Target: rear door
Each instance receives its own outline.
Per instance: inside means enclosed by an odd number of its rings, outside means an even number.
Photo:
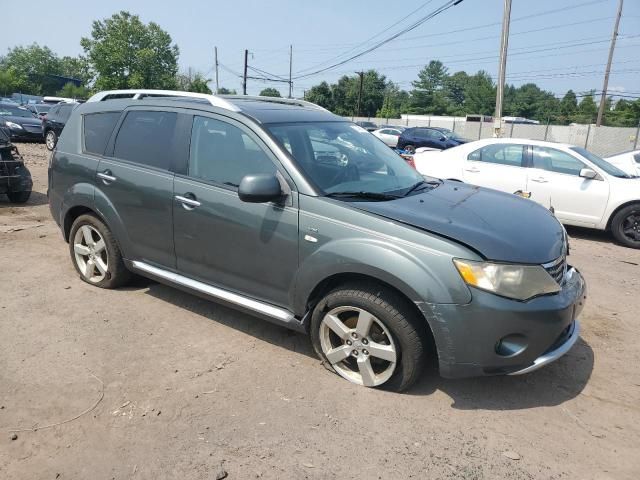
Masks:
[[[609,185],[606,179],[599,177],[595,179],[587,179],[579,176],[580,170],[584,168],[591,168],[579,159],[565,151],[550,147],[532,146],[532,168],[528,169],[527,189],[531,194],[531,199],[548,208],[552,208],[556,216],[561,222],[592,227],[600,222],[606,208],[609,194]]]
[[[470,153],[463,163],[462,177],[465,182],[502,191],[508,193],[525,192],[527,184],[527,173],[526,164],[527,146],[522,144],[496,143],[484,146]]]
[[[279,167],[277,159],[255,133],[240,123],[221,115],[193,116],[193,124],[188,129],[191,135],[188,169],[175,177],[173,208],[175,248],[178,270],[187,276],[277,305],[287,307],[298,264],[298,218],[297,197],[295,193],[289,194],[283,203],[249,203],[241,201],[237,192],[239,184],[244,175],[279,172],[285,191],[288,185],[284,179],[286,172]]]
[[[96,205],[124,226],[123,233],[128,246],[129,259],[143,261],[150,264],[167,268],[175,268],[172,215],[173,181],[174,174],[170,171],[173,162],[186,156],[188,149],[188,138],[179,127],[186,116],[170,109],[147,107],[136,107],[126,111],[108,148],[108,157],[102,157],[98,166],[96,184],[101,193],[96,195]]]

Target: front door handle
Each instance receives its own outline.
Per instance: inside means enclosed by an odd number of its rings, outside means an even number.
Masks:
[[[536,178],[532,178],[531,180],[538,183],[548,183],[548,180],[546,178],[542,177],[538,177]]]
[[[103,182],[105,185],[116,181],[118,179],[114,176],[113,176],[111,171],[107,169],[102,172],[97,173],[98,177],[103,180]]]
[[[190,210],[194,208],[198,207],[202,204],[201,203],[195,199],[195,195],[188,193],[183,196],[177,194],[174,198],[183,205],[184,208]],[[188,198],[190,197],[194,197],[194,198]]]
[[[481,170],[475,167],[469,167],[471,168],[466,168],[465,171],[475,173],[479,173],[480,171]]]

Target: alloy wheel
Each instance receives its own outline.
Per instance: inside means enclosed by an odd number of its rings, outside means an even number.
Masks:
[[[80,227],[76,232],[74,238],[74,253],[75,261],[81,274],[89,281],[93,283],[97,283],[101,281],[106,277],[109,267],[107,250],[104,240],[98,230],[92,226],[85,224]]]
[[[386,326],[376,316],[361,308],[349,306],[335,307],[324,315],[319,328],[320,345],[324,355],[336,372],[344,378],[354,383],[370,387],[382,385],[391,378],[397,365],[398,357],[398,352],[392,337]]]
[[[47,132],[47,133],[45,141],[46,141],[46,145],[49,150],[53,150],[55,146],[55,139],[54,135],[56,135],[51,131]]]
[[[640,241],[640,212],[633,212],[626,217],[622,223],[621,228],[624,235],[630,240],[634,242]]]

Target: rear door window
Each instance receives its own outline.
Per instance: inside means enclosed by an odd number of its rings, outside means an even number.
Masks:
[[[168,170],[177,142],[173,141],[176,133],[177,114],[173,112],[159,111],[146,111],[134,110],[128,112],[120,127],[114,146],[114,157],[152,167]]]
[[[507,144],[491,144],[474,151],[468,155],[468,160],[484,162],[503,165],[519,167],[523,166],[524,152],[525,145]]]
[[[104,113],[84,114],[83,125],[85,152],[101,155],[103,155],[107,144],[115,126],[122,112],[106,112]]]

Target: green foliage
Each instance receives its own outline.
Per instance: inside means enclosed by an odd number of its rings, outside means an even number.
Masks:
[[[87,99],[89,96],[89,92],[87,88],[83,86],[77,86],[70,82],[65,84],[63,88],[56,93],[56,96],[75,99]]]
[[[585,92],[577,107],[577,111],[573,118],[573,121],[579,123],[592,123],[596,121],[598,107],[595,102],[594,97],[595,92],[592,90],[589,92]]]
[[[176,83],[176,87],[178,90],[199,93],[211,94],[212,92],[208,85],[211,79],[206,79],[201,73],[197,72],[192,75],[190,67],[186,74],[178,74],[175,79]]]
[[[10,49],[6,56],[0,61],[0,70],[10,69],[14,72],[12,76],[18,79],[19,88],[26,93],[38,95],[42,95],[53,94],[58,87],[56,82],[47,75],[54,74],[61,75],[62,73],[60,61],[56,54],[47,47],[40,46],[36,43],[28,46],[18,46]]]
[[[237,95],[237,91],[234,89],[228,89],[224,87],[220,87],[217,92],[217,94],[222,95]]]
[[[332,111],[334,110],[334,106],[332,93],[330,85],[326,82],[323,81],[318,85],[312,87],[305,95],[304,99],[311,102],[321,106]]]
[[[277,97],[281,97],[281,95],[279,91],[278,90],[274,88],[269,87],[264,89],[259,93],[260,96]]]
[[[80,43],[96,73],[95,88],[99,90],[110,89],[145,88],[171,89],[176,87],[177,62],[179,53],[177,45],[173,44],[170,35],[154,22],[145,25],[138,16],[122,11],[102,21],[93,21],[90,39],[83,37]]]
[[[4,96],[8,96],[15,92],[25,91],[27,88],[27,80],[26,76],[18,72],[18,70],[13,66],[5,68],[5,67],[0,68],[0,95]]]

